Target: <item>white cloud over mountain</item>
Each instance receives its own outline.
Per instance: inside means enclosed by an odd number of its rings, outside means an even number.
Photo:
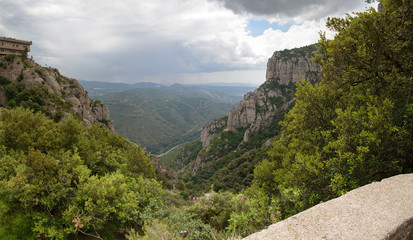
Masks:
[[[265,71],[266,61],[274,51],[306,45],[317,42],[319,30],[325,30],[323,17],[327,14],[344,14],[339,9],[363,10],[363,3],[352,0],[344,4],[347,8],[338,8],[339,2],[316,0],[311,2],[304,1],[256,1],[256,6],[247,1],[213,0],[153,0],[149,1],[125,0],[116,1],[102,0],[87,1],[77,0],[0,0],[0,35],[33,41],[31,54],[38,62],[59,68],[66,75],[85,80],[131,82],[154,80],[167,83],[178,76],[193,76],[185,79],[197,80],[196,75],[200,74],[202,81],[234,81],[229,74],[205,74],[216,72],[233,73],[239,81],[261,83],[266,79],[254,79],[247,73],[244,80],[237,71],[247,71],[252,72]],[[261,36],[252,37],[246,29],[249,21],[253,17],[263,18],[269,21],[294,21],[293,25],[286,31],[268,28]],[[224,76],[228,79],[208,79],[204,76]],[[275,6],[282,10],[275,12],[267,9]],[[309,9],[316,12],[310,14]],[[285,3],[293,2],[291,6]]]

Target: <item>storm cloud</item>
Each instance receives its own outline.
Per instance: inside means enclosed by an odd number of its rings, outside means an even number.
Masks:
[[[211,0],[209,1],[218,2],[228,9],[232,10],[235,14],[245,14],[245,13],[254,15],[279,18],[297,18],[307,20],[314,20],[337,14],[339,12],[347,11],[353,9],[359,5],[361,1],[359,0],[349,0],[345,1],[339,0],[253,0],[255,1],[247,0]]]

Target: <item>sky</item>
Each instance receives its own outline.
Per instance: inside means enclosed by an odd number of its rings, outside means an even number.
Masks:
[[[363,12],[368,5],[362,0],[188,0],[38,0],[0,0],[0,35],[33,42],[29,55],[39,64],[56,68],[66,76],[82,80],[131,83],[148,81],[166,84],[178,83],[195,84],[234,83],[258,85],[264,82],[267,61],[274,51],[304,46],[318,42],[319,31],[325,31],[330,38],[335,35],[324,27],[327,17],[342,17],[346,12]]]

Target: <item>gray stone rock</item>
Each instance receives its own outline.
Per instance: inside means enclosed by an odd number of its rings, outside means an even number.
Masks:
[[[42,67],[30,59],[25,59],[24,63],[19,56],[10,61],[6,61],[4,57],[0,57],[0,61],[2,62],[2,66],[0,69],[0,75],[11,81],[13,83],[20,82],[24,84],[27,88],[35,86],[45,86],[51,92],[62,98],[63,100],[72,104],[70,111],[73,114],[77,114],[82,117],[86,125],[99,124],[107,127],[110,131],[114,132],[113,124],[109,117],[109,111],[107,107],[99,101],[95,101],[90,99],[87,92],[83,88],[75,79],[68,78],[60,74],[57,69],[55,69],[48,67]],[[0,105],[6,104],[7,100],[4,94],[4,89],[1,87],[0,94]],[[51,113],[55,111],[54,109],[50,109]],[[64,113],[65,116],[70,113]]]
[[[310,60],[313,54],[298,55],[293,57],[287,58],[282,57],[281,52],[275,52],[272,57],[267,62],[266,83],[254,91],[247,93],[242,101],[240,101],[237,108],[233,107],[228,113],[227,130],[234,132],[242,128],[247,128],[243,140],[245,142],[249,140],[252,135],[260,131],[263,127],[267,127],[271,124],[273,124],[273,120],[278,108],[270,98],[280,97],[284,102],[281,108],[286,108],[293,102],[286,99],[280,89],[270,89],[266,87],[275,82],[280,85],[287,85],[300,82],[304,77],[311,81],[315,81],[321,78],[321,66],[315,63]],[[290,54],[295,55],[292,49]]]
[[[413,238],[413,174],[406,174],[392,177],[356,189],[338,198],[320,204],[280,222],[274,224],[262,231],[244,238],[246,240],[288,240],[296,239],[309,240],[313,239],[332,240],[346,240],[350,239],[365,240],[378,240],[384,239],[388,240],[403,239],[408,240]]]
[[[321,72],[321,66],[318,64],[310,60],[311,57],[308,53],[304,56],[297,56],[293,58],[286,60],[282,58],[280,52],[275,52],[272,57],[268,60],[267,64],[266,81],[279,81],[280,84],[286,85],[291,82],[296,83],[300,82],[309,72],[314,72],[316,73]]]
[[[207,124],[203,126],[200,137],[200,140],[204,148],[208,146],[214,135],[217,131],[225,127],[226,123],[225,119],[216,119]]]

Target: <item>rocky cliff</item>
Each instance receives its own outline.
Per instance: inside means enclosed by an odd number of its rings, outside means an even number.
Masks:
[[[216,119],[207,124],[203,126],[202,131],[200,136],[200,140],[202,144],[202,147],[207,147],[212,139],[213,135],[223,130],[226,126],[227,121],[227,117],[223,117],[223,118]]]
[[[321,79],[321,66],[311,60],[315,53],[315,45],[311,45],[306,47],[290,50],[278,51],[274,53],[267,63],[266,80],[259,88],[252,92],[247,93],[242,101],[240,101],[237,108],[234,107],[229,111],[226,126],[227,131],[237,132],[240,128],[245,130],[243,141],[247,142],[252,134],[258,133],[262,129],[274,123],[273,120],[278,111],[287,109],[293,101],[293,97],[295,92],[295,84],[300,82],[304,78],[313,83]],[[212,139],[210,128],[214,128],[211,124],[203,130],[201,140],[204,147],[209,144],[210,139]]]
[[[290,50],[278,51],[274,53],[272,57],[268,60],[267,65],[266,78],[266,82],[275,81],[282,85],[287,85],[291,83],[299,83],[304,77],[311,82],[317,81],[321,76],[320,72],[321,66],[310,59],[315,55],[316,51],[314,44],[306,47]]]
[[[11,55],[0,57],[0,75],[2,79],[0,89],[0,106],[4,106],[7,104],[16,104],[17,101],[27,105],[38,107],[46,110],[50,116],[57,117],[62,117],[69,114],[74,114],[79,116],[84,119],[85,125],[100,124],[106,127],[111,131],[114,132],[113,124],[109,117],[108,107],[99,101],[90,99],[88,94],[78,82],[77,80],[61,75],[57,69],[41,66],[31,59],[25,59],[23,60],[19,57]],[[24,89],[37,89],[31,92],[41,96],[24,96],[18,92]],[[43,95],[47,95],[49,100],[39,99]],[[60,103],[58,104],[49,104],[48,100]]]

